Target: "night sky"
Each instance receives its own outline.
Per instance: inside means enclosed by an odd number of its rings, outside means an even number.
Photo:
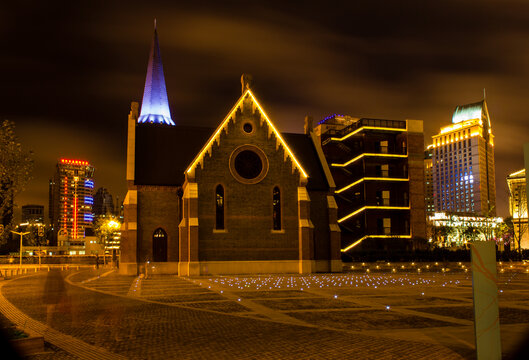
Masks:
[[[0,119],[15,120],[17,134],[25,146],[35,152],[34,178],[17,200],[18,205],[33,203],[48,205],[48,182],[60,157],[77,158],[90,161],[96,167],[96,188],[105,187],[122,200],[125,194],[126,134],[127,118],[131,101],[141,101],[153,28],[153,18],[157,18],[159,38],[172,117],[177,124],[216,127],[241,94],[240,76],[243,72],[253,74],[255,93],[278,128],[285,132],[303,132],[303,117],[309,113],[317,120],[333,113],[362,117],[424,120],[426,145],[441,126],[449,124],[456,105],[480,101],[485,87],[495,140],[498,215],[508,216],[506,175],[523,167],[522,143],[529,142],[529,113],[525,107],[529,98],[529,2],[525,1],[349,1],[347,5],[334,5],[330,2],[233,2],[169,1],[165,2],[129,1],[116,4],[109,1],[65,2],[27,1],[0,5],[0,32],[2,40],[0,95]]]

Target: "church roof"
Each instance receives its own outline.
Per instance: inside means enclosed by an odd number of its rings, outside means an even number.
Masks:
[[[152,124],[139,124],[136,129],[136,148],[135,183],[139,185],[150,185],[181,186],[184,181],[186,168],[200,151],[206,142],[216,130],[212,128],[184,126],[167,126]],[[327,190],[329,186],[315,148],[310,137],[304,134],[283,133],[283,138],[297,155],[299,160],[308,173],[307,190]]]
[[[166,126],[158,124],[140,124],[136,127],[135,178],[135,183],[141,185],[159,185],[174,186],[183,185],[185,178],[185,172],[186,168],[200,150],[211,134],[214,129],[210,128],[186,126]]]
[[[151,46],[144,91],[140,115],[138,119],[138,123],[154,123],[170,125],[175,125],[171,117],[168,100],[159,45],[157,32],[155,23],[153,39]]]
[[[273,133],[278,142],[277,145],[282,146],[284,150],[285,158],[290,157],[293,168],[297,168],[300,174],[303,178],[307,178],[308,176],[292,151],[282,137],[280,132],[275,127],[248,86],[247,86],[242,95],[228,114],[194,159],[186,171],[189,174],[194,174],[195,167],[202,163],[204,156],[211,151],[212,144],[220,141],[220,135],[223,129],[227,127],[229,122],[235,115],[238,109],[242,107],[245,100],[251,101],[254,107],[259,110],[260,113],[266,121],[269,129],[269,135]]]

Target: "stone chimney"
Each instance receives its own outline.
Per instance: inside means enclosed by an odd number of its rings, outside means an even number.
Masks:
[[[306,117],[305,115],[304,126],[304,131],[306,135],[311,135],[309,134],[313,132],[313,117],[308,115]]]
[[[251,74],[242,74],[241,79],[241,83],[242,87],[241,94],[245,94],[243,93],[248,89],[250,89],[252,84],[253,78]]]

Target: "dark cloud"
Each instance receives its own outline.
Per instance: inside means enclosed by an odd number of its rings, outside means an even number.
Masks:
[[[271,117],[282,131],[301,132],[305,114],[319,118],[331,113],[388,118],[424,119],[426,141],[444,125],[449,124],[454,106],[479,100],[485,87],[496,140],[496,173],[500,214],[507,215],[505,176],[522,166],[521,144],[528,141],[529,123],[524,107],[529,91],[526,85],[529,74],[529,51],[526,40],[529,34],[529,3],[522,1],[450,1],[441,2],[409,1],[351,2],[347,5],[316,2],[185,2],[148,2],[130,1],[125,4],[105,1],[77,2],[26,2],[22,5],[3,4],[0,10],[0,27],[4,51],[0,63],[4,70],[0,91],[0,117],[15,120],[22,140],[36,152],[36,173],[27,191],[18,200],[19,204],[34,202],[47,204],[47,183],[58,157],[83,157],[96,165],[96,186],[105,186],[122,199],[124,194],[126,123],[131,101],[141,101],[154,17],[157,17],[168,92],[173,118],[181,124],[217,126],[240,94],[239,76],[243,71],[253,74],[255,91]]]

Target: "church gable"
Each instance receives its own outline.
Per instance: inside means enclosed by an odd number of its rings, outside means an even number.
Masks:
[[[285,162],[290,162],[292,167],[291,170],[300,174],[303,182],[309,177],[281,135],[277,130],[260,105],[251,90],[247,88],[234,106],[192,162],[186,171],[186,177],[195,178],[195,169],[204,167],[204,160],[212,155],[212,149],[216,146],[220,146],[223,138],[230,138],[229,133],[233,129],[239,130],[248,135],[248,143],[252,141],[252,134],[259,128],[266,128],[267,132],[267,138],[275,140],[275,145],[276,149],[283,152]],[[242,150],[244,155],[249,153]]]

